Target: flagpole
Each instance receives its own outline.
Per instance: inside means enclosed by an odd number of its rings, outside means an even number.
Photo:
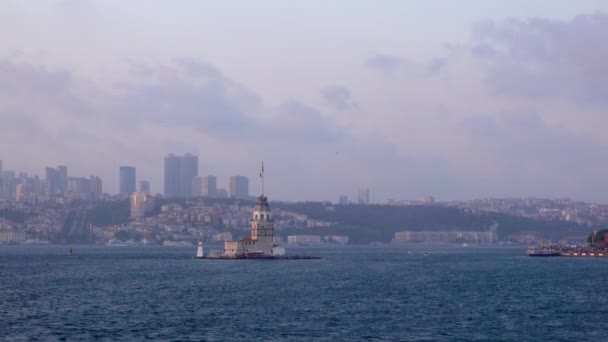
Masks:
[[[262,161],[262,166],[260,174],[261,180],[261,194],[263,197],[264,193],[264,166]]]

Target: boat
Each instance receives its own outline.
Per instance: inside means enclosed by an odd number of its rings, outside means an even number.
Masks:
[[[69,249],[68,255],[73,255],[73,250],[71,245],[70,244]]]
[[[134,241],[133,240],[123,241],[113,238],[114,239],[110,239],[106,244],[106,246],[119,247],[126,247],[135,245]]]
[[[525,253],[526,256],[539,257],[550,257],[561,256],[561,252],[554,250],[550,248],[528,248]]]

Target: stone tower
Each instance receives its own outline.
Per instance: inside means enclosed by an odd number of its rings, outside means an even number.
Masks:
[[[263,194],[257,198],[257,204],[253,212],[253,216],[251,222],[251,239],[256,241],[256,246],[260,251],[268,252],[273,248],[273,221],[268,203],[268,199]]]

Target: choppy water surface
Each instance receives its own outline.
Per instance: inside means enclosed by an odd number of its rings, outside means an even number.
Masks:
[[[323,256],[322,260],[266,261],[217,261],[192,259],[195,248],[173,248],[151,247],[123,248],[75,246],[75,255],[67,257],[67,246],[0,246],[0,339],[8,341],[31,340],[141,340],[146,339],[191,341],[260,340],[366,340],[561,341],[605,340],[608,335],[608,259],[525,258],[522,249],[504,249],[413,246],[399,248],[363,247],[298,249],[297,253]]]

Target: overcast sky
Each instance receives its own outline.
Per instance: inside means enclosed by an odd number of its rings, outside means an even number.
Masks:
[[[70,176],[100,175],[106,192],[117,192],[119,165],[137,166],[138,180],[151,180],[153,192],[162,192],[163,157],[170,152],[198,154],[200,175],[217,174],[220,187],[227,187],[229,175],[249,175],[252,195],[257,193],[260,162],[265,160],[267,194],[274,200],[336,200],[341,193],[353,198],[358,188],[370,187],[373,202],[434,196],[441,200],[518,196],[563,197],[608,203],[608,2],[579,0],[465,1],[273,1],[39,0],[35,1],[3,0],[0,4],[0,155],[5,168],[43,176],[46,165],[68,164]]]

